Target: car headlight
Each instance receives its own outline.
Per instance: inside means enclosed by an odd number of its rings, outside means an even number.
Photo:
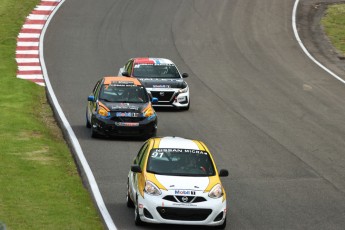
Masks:
[[[103,107],[99,107],[98,111],[97,112],[99,115],[105,117],[110,116],[110,112],[109,112],[105,109]]]
[[[223,196],[223,190],[221,184],[216,184],[211,190],[209,193],[209,197],[212,198],[219,198]]]
[[[188,92],[189,88],[187,85],[186,87],[179,90],[178,92],[180,93],[184,93]]]
[[[149,194],[152,195],[153,195],[157,196],[161,194],[161,190],[152,182],[151,181],[147,181],[146,180],[145,185],[144,191]]]
[[[155,114],[155,112],[153,108],[151,107],[147,108],[144,112],[144,115],[145,117],[149,117]]]

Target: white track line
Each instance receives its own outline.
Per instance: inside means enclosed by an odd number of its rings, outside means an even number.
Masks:
[[[88,163],[85,157],[79,142],[75,134],[63,112],[60,106],[53,89],[50,82],[44,59],[44,38],[46,30],[51,20],[56,12],[65,1],[66,0],[62,0],[60,4],[56,7],[48,19],[42,31],[40,39],[40,59],[44,77],[45,79],[46,87],[51,98],[53,104],[62,122],[62,124],[68,133],[72,146],[83,168],[86,175],[92,192],[95,200],[103,218],[105,223],[109,230],[117,230],[117,229],[106,207],[94,176]]]
[[[343,79],[334,73],[314,58],[308,51],[301,40],[299,35],[298,32],[296,24],[296,18],[297,8],[300,0],[296,0],[293,8],[292,19],[292,25],[295,36],[298,43],[306,55],[315,63],[321,68],[338,80],[345,84],[345,83],[344,79]]]

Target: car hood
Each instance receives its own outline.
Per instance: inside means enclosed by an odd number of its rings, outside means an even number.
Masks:
[[[209,177],[194,177],[178,176],[174,176],[156,175],[156,178],[166,189],[171,190],[200,190],[204,191],[208,186],[210,182],[210,181]]]
[[[101,102],[111,111],[115,111],[132,112],[142,112],[144,108],[146,108],[148,105],[148,103],[121,103],[105,102]]]
[[[163,88],[167,89],[172,88],[184,88],[186,87],[186,83],[182,80],[184,79],[168,79],[150,78],[139,78],[139,79],[143,85],[147,88]]]

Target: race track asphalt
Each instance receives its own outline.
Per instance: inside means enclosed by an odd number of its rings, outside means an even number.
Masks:
[[[191,107],[189,111],[158,111],[159,121],[158,136],[174,135],[203,140],[208,145],[215,158],[218,168],[227,168],[231,175],[222,180],[228,195],[228,229],[345,229],[345,108],[344,104],[345,86],[315,65],[303,52],[297,43],[292,30],[291,20],[293,0],[143,0],[66,0],[49,25],[44,39],[44,56],[50,80],[59,102],[80,143],[96,179],[106,205],[118,229],[135,229],[133,209],[128,209],[125,203],[126,183],[129,167],[141,144],[141,140],[116,139],[108,140],[91,139],[90,130],[85,127],[85,108],[88,96],[97,80],[106,75],[116,75],[119,69],[129,58],[137,56],[165,57],[174,61],[182,72],[190,73],[188,80],[191,93]],[[151,226],[143,229],[177,229],[173,226]]]

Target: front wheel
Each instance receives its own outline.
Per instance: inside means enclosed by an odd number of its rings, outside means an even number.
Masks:
[[[138,196],[136,200],[135,211],[135,217],[134,215],[135,219],[135,225],[140,226],[144,225],[144,223],[140,218],[138,204]]]
[[[129,180],[127,183],[127,192],[126,199],[127,207],[131,207],[130,208],[134,207],[134,204],[131,198],[130,199],[129,186]]]
[[[91,126],[90,122],[86,119],[86,126],[87,128],[91,128]]]
[[[86,126],[87,128],[91,128],[91,124],[88,118],[88,115],[86,110]]]
[[[91,137],[94,138],[98,138],[99,136],[99,135],[95,130],[93,126],[91,126]]]
[[[187,111],[189,110],[190,106],[190,99],[187,107],[181,107],[180,110]]]

